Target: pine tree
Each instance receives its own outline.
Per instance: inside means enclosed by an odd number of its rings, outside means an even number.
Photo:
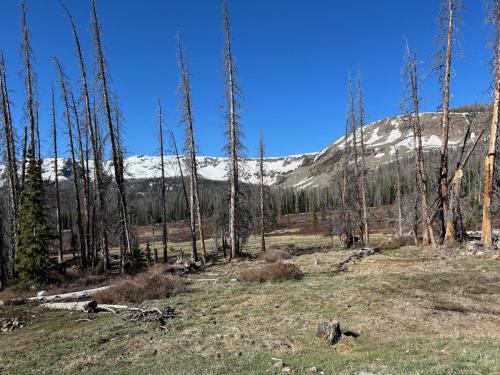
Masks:
[[[43,182],[41,176],[41,167],[35,158],[35,152],[31,147],[28,151],[28,164],[26,172],[26,177],[25,188],[22,194],[22,201],[20,209],[19,217],[17,221],[17,255],[14,266],[20,282],[24,285],[28,285],[34,283],[40,283],[46,280],[46,273],[49,263],[47,248],[47,228],[45,223]]]

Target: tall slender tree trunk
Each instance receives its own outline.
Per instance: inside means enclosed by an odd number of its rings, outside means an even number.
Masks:
[[[450,221],[450,215],[452,220],[453,214],[449,208],[448,201],[448,144],[450,120],[449,118],[450,86],[451,67],[454,23],[454,14],[455,6],[453,0],[448,0],[448,24],[446,54],[444,58],[444,76],[442,80],[443,88],[443,108],[441,132],[441,149],[440,168],[439,191],[439,211],[441,219],[441,231],[440,238],[442,242],[447,238],[447,243],[454,242],[457,236],[454,231],[455,225],[445,227],[445,222]]]
[[[366,175],[365,156],[364,133],[364,109],[363,96],[361,74],[358,68],[357,83],[358,93],[357,97],[358,105],[358,120],[360,132],[361,163],[360,174],[359,178],[360,182],[360,199],[362,215],[363,238],[363,242],[368,245],[369,241],[368,215],[366,197]]]
[[[92,3],[92,13],[94,37],[97,59],[98,68],[99,72],[98,77],[100,84],[105,117],[108,127],[108,134],[110,141],[113,160],[115,179],[118,189],[119,198],[123,229],[123,234],[125,242],[125,246],[127,254],[132,254],[131,243],[131,235],[125,186],[123,165],[120,156],[120,145],[117,143],[115,131],[112,120],[111,107],[107,79],[107,75],[102,46],[100,25],[97,15],[95,0]]]
[[[57,138],[57,125],[56,120],[55,99],[54,88],[52,84],[51,93],[52,121],[53,142],[54,164],[54,178],[56,201],[56,227],[58,236],[57,240],[58,244],[58,262],[61,263],[63,262],[62,229],[61,218],[60,197],[60,194],[58,176],[58,161]]]
[[[398,216],[398,235],[402,237],[402,206],[401,187],[400,166],[399,155],[399,151],[400,150],[396,149],[396,162],[397,174],[396,178],[397,190],[396,189],[397,194]]]
[[[205,245],[201,213],[199,194],[197,170],[196,157],[196,149],[194,139],[194,131],[191,98],[191,89],[188,64],[184,58],[181,46],[179,40],[178,44],[179,64],[181,68],[181,91],[183,96],[183,100],[181,107],[183,110],[183,121],[186,126],[186,140],[189,157],[190,179],[190,222],[193,233],[195,232],[197,218],[201,244],[202,246],[202,256],[204,261],[206,258],[206,249]],[[193,259],[198,261],[198,254],[195,247],[193,250]]]
[[[171,145],[175,153],[181,179],[181,183],[185,200],[186,207],[190,207],[184,176],[182,169],[182,164],[180,159],[176,141],[173,132],[169,129],[169,136]],[[191,237],[191,242],[192,254],[197,254],[196,239],[196,235],[192,225],[190,225]]]
[[[25,186],[26,173],[27,153],[28,132],[28,128],[25,124],[23,132],[22,151],[21,175],[21,186],[20,191],[23,191]]]
[[[265,178],[264,171],[264,140],[262,130],[260,135],[259,150],[259,169],[260,191],[260,220],[261,248],[261,252],[266,252],[265,239],[265,193],[264,176]]]
[[[162,224],[162,235],[163,255],[163,259],[164,263],[168,262],[167,246],[168,236],[167,220],[166,197],[165,167],[164,164],[164,150],[163,121],[162,108],[159,98],[158,100],[158,105],[159,127],[160,155],[161,169],[161,190]]]
[[[7,83],[5,64],[3,54],[0,54],[0,109],[2,112],[2,118],[4,125],[4,140],[6,151],[6,159],[7,177],[9,197],[9,208],[10,212],[8,226],[10,232],[9,258],[13,260],[16,254],[16,223],[19,210],[20,189],[18,175],[14,130],[10,108],[9,91]]]
[[[482,240],[486,248],[491,248],[493,244],[492,237],[492,228],[491,217],[493,213],[493,205],[492,203],[493,197],[495,170],[496,149],[500,104],[500,20],[499,16],[500,10],[500,1],[495,1],[493,7],[493,12],[495,24],[495,30],[497,41],[495,52],[495,87],[493,105],[493,110],[491,123],[489,131],[489,141],[487,154],[484,163],[484,183],[483,206],[482,233]]]
[[[83,145],[83,141],[82,128],[75,98],[72,92],[70,92],[71,100],[71,106],[74,118],[75,118],[75,125],[77,133],[77,140],[80,169],[81,171],[80,176],[82,181],[83,195],[83,206],[84,226],[85,238],[84,236],[85,252],[88,258],[91,258],[92,268],[94,268],[96,260],[94,258],[94,254],[91,248],[90,233],[90,199],[89,180],[88,161],[88,157],[86,158]]]
[[[432,224],[429,213],[427,202],[427,193],[426,180],[424,172],[424,163],[421,130],[419,107],[418,86],[417,64],[415,56],[412,55],[408,46],[407,55],[407,65],[406,70],[409,80],[408,84],[410,92],[410,100],[412,108],[412,112],[410,115],[410,120],[413,131],[413,135],[415,148],[415,157],[417,176],[417,185],[420,196],[422,214],[423,232],[423,245],[431,244],[435,248],[436,243],[433,231]]]
[[[109,267],[109,249],[107,224],[105,218],[106,206],[104,197],[104,193],[102,177],[103,176],[102,161],[99,143],[99,138],[95,131],[93,121],[89,89],[85,64],[77,30],[70,12],[61,2],[70,22],[76,51],[78,58],[81,76],[82,94],[84,99],[85,115],[85,126],[90,137],[93,159],[93,174],[96,200],[95,215],[92,216],[97,216],[98,228],[100,235],[100,242],[103,253],[103,268],[106,273]],[[94,221],[92,227],[95,228]]]
[[[82,268],[85,269],[87,265],[87,255],[85,251],[85,233],[84,233],[80,198],[79,173],[77,166],[77,161],[75,155],[71,117],[70,106],[68,96],[68,90],[63,69],[58,60],[54,58],[54,62],[56,66],[59,76],[61,94],[65,108],[65,118],[68,134],[68,143],[72,165],[73,179],[73,185],[75,197],[76,212],[76,216],[80,253],[80,263]]]
[[[230,194],[229,221],[229,231],[231,250],[231,259],[236,258],[240,253],[237,229],[239,190],[238,150],[238,118],[236,106],[236,92],[234,59],[232,54],[231,45],[231,30],[226,0],[223,3],[223,26],[225,37],[224,60],[226,79],[227,115],[229,139],[229,172]]]

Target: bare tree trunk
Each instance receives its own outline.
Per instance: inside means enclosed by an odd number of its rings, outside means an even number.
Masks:
[[[94,258],[95,254],[91,251],[90,240],[90,199],[89,182],[88,159],[88,152],[86,158],[83,147],[82,129],[78,112],[78,108],[73,93],[70,91],[71,99],[71,105],[75,121],[75,125],[77,132],[77,141],[81,174],[83,193],[83,197],[84,225],[85,238],[84,239],[86,257],[91,257],[92,265],[94,269],[96,260]]]
[[[237,228],[237,223],[239,192],[238,150],[238,119],[236,97],[236,85],[234,80],[235,70],[231,46],[231,29],[229,21],[229,17],[226,0],[223,3],[223,26],[225,37],[224,58],[224,62],[226,77],[226,92],[228,109],[227,118],[228,122],[229,144],[229,171],[230,193],[229,222],[229,231],[231,246],[231,259],[236,258],[239,254],[239,248]]]
[[[81,266],[84,270],[87,265],[87,255],[85,251],[85,243],[81,207],[79,180],[79,174],[77,166],[77,161],[75,155],[73,138],[73,134],[70,111],[70,106],[68,98],[68,94],[66,80],[62,67],[56,58],[54,58],[54,62],[58,71],[60,84],[61,94],[65,108],[65,117],[68,133],[68,142],[72,166],[73,178],[73,184],[75,197],[77,226],[78,232],[81,261]]]
[[[58,176],[58,161],[57,138],[57,130],[56,117],[54,88],[52,84],[51,92],[52,122],[53,141],[54,163],[54,178],[56,201],[56,223],[58,238],[58,262],[61,263],[63,262],[62,229],[61,220],[60,195]]]
[[[444,76],[440,77],[443,87],[443,108],[441,132],[441,151],[439,182],[439,211],[441,219],[441,232],[440,237],[442,242],[447,237],[449,242],[452,237],[455,241],[455,233],[447,233],[448,228],[445,228],[445,222],[448,216],[452,215],[449,209],[448,204],[448,148],[449,128],[450,124],[449,117],[450,89],[451,62],[452,56],[453,35],[454,31],[454,17],[455,5],[453,0],[447,0],[448,8],[448,14],[447,37],[446,50],[444,58]]]
[[[182,166],[178,151],[177,145],[172,131],[169,129],[169,135],[171,146],[174,150],[175,153],[181,179],[181,181],[186,207],[190,207],[184,176],[182,169]],[[191,242],[192,254],[197,254],[196,241],[196,237],[195,232],[192,225],[190,225],[191,237]]]
[[[167,221],[166,198],[166,185],[165,178],[164,155],[164,146],[163,127],[163,123],[162,108],[159,98],[158,101],[159,128],[160,151],[161,171],[161,196],[162,218],[162,235],[163,255],[163,259],[164,263],[168,263],[167,248],[168,234]]]
[[[99,138],[95,132],[92,122],[92,114],[89,90],[88,86],[86,70],[81,47],[77,31],[72,17],[68,9],[61,2],[70,22],[74,39],[75,47],[78,57],[81,75],[82,93],[84,99],[85,109],[85,126],[90,137],[93,157],[93,175],[95,188],[96,202],[96,211],[99,230],[101,237],[100,241],[103,252],[103,266],[105,273],[109,267],[109,255],[108,232],[105,217],[106,206],[105,204],[102,177],[103,173],[102,166],[102,161],[99,144]],[[94,222],[92,225],[95,228]]]
[[[17,242],[16,235],[16,225],[19,208],[20,189],[18,175],[15,143],[14,139],[15,135],[10,108],[9,92],[7,82],[5,64],[3,54],[0,54],[0,109],[2,112],[2,118],[4,125],[4,140],[6,151],[6,159],[7,176],[9,196],[9,206],[10,212],[8,226],[10,233],[9,258],[14,260],[16,255],[16,246]]]
[[[359,179],[360,181],[360,197],[362,214],[363,240],[365,244],[369,244],[369,238],[368,215],[366,199],[366,175],[365,158],[364,135],[364,108],[362,86],[361,74],[358,68],[357,86],[358,84],[358,120],[360,132],[361,160],[361,167]]]
[[[259,166],[260,188],[260,220],[261,242],[261,252],[266,252],[265,239],[265,200],[264,169],[264,161],[263,163],[264,155],[264,140],[262,130],[260,135],[259,150]]]
[[[198,222],[198,226],[202,248],[202,256],[204,261],[206,258],[206,251],[203,230],[200,205],[198,183],[196,156],[196,149],[194,139],[194,132],[192,111],[191,98],[191,89],[188,65],[184,58],[179,40],[178,45],[179,62],[181,69],[181,92],[183,97],[183,101],[181,105],[183,112],[183,121],[186,125],[186,141],[189,154],[190,180],[190,222],[193,233],[195,232],[196,222],[196,217]],[[198,261],[198,255],[195,247],[192,255],[194,260]]]
[[[129,217],[128,213],[125,186],[123,165],[120,158],[120,146],[117,142],[111,114],[111,107],[107,79],[107,74],[102,47],[101,32],[96,9],[96,4],[94,0],[92,4],[92,13],[94,37],[97,59],[99,73],[98,78],[101,84],[101,91],[106,121],[108,126],[108,130],[112,153],[115,178],[117,184],[120,204],[120,211],[122,219],[125,244],[127,254],[132,254],[131,243],[131,237]]]
[[[26,172],[27,154],[28,130],[28,128],[26,124],[24,127],[23,135],[22,150],[22,155],[21,176],[21,187],[20,191],[24,191],[25,181]],[[21,199],[21,197],[18,198]]]
[[[413,131],[415,150],[415,156],[417,176],[417,186],[420,194],[423,228],[423,245],[431,244],[434,248],[436,245],[427,203],[427,192],[426,181],[424,171],[424,164],[422,143],[420,117],[419,110],[418,81],[416,57],[410,51],[409,47],[407,47],[407,63],[406,72],[408,81],[409,97],[410,105],[412,109],[409,118]]]
[[[495,85],[492,120],[489,132],[489,141],[487,155],[484,164],[484,183],[483,206],[482,233],[482,240],[486,248],[491,248],[493,244],[492,241],[492,228],[491,217],[493,213],[493,207],[492,202],[494,186],[495,167],[497,135],[497,131],[499,118],[500,102],[500,38],[498,34],[500,33],[500,1],[495,0],[492,11],[494,22],[497,45],[495,51]]]
[[[26,5],[24,0],[21,1],[22,24],[22,52],[24,60],[25,78],[25,84],[27,93],[26,110],[26,114],[28,118],[29,132],[30,137],[29,140],[29,145],[28,149],[32,151],[33,155],[35,155],[36,151],[35,135],[36,129],[34,110],[35,105],[34,100],[35,96],[33,86],[34,88],[34,78],[31,65],[31,55],[30,38],[26,20]]]
[[[398,215],[398,235],[402,237],[402,206],[401,187],[400,170],[399,153],[399,149],[396,149],[396,156],[397,178],[397,193]]]

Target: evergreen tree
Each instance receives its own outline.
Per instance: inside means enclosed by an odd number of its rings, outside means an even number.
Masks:
[[[42,176],[41,175],[41,164],[37,162],[35,158],[34,149],[30,147],[26,176],[25,189],[22,194],[22,201],[19,216],[17,223],[17,247],[18,251],[14,266],[17,274],[21,283],[25,285],[42,282],[46,280],[47,272],[49,261],[47,249],[47,228],[45,224],[43,197],[44,197]]]

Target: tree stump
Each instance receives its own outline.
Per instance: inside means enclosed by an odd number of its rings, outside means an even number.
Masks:
[[[322,321],[318,324],[317,333],[317,337],[322,337],[326,338],[331,345],[335,344],[341,339],[342,334],[339,321],[335,320],[331,320],[329,321]]]

